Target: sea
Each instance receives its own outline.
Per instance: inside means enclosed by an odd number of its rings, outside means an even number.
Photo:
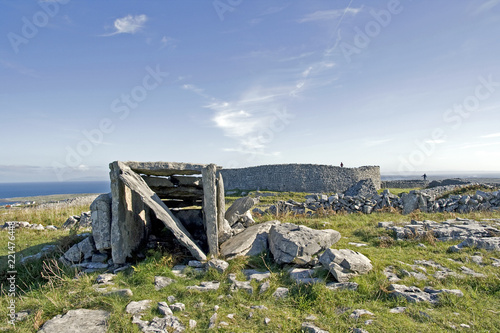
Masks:
[[[0,183],[0,205],[5,205],[10,203],[1,199],[24,197],[42,196],[49,195],[63,194],[98,193],[106,193],[110,192],[110,181],[76,181],[74,182],[43,182],[21,183]]]

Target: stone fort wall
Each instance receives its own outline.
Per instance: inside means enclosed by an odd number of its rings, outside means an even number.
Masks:
[[[225,190],[239,189],[242,190],[260,190],[283,191],[306,192],[335,192],[339,193],[343,192],[359,181],[368,178],[372,179],[377,189],[381,187],[380,172],[380,166],[364,166],[356,168],[349,168],[326,165],[302,164],[280,164],[278,165],[267,165],[243,168],[231,169],[224,169],[220,170],[224,181]]]

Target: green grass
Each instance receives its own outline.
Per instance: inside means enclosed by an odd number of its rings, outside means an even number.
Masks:
[[[421,190],[424,188],[385,188],[377,191],[380,195],[384,190],[388,189],[390,193],[395,195],[399,195],[402,193],[409,193],[410,191],[417,190]]]
[[[318,229],[332,228],[339,231],[343,237],[333,248],[349,248],[364,254],[372,261],[374,268],[370,273],[351,279],[360,285],[357,291],[330,291],[323,284],[309,285],[298,285],[290,281],[286,269],[273,263],[268,252],[258,257],[231,260],[229,269],[222,274],[212,271],[199,275],[192,271],[185,279],[174,277],[170,269],[184,258],[159,250],[150,250],[145,260],[135,263],[130,271],[120,272],[115,280],[115,285],[120,288],[130,288],[134,294],[130,299],[103,296],[92,289],[97,273],[74,279],[75,271],[60,268],[52,258],[58,258],[60,251],[40,261],[19,267],[18,283],[23,291],[16,299],[16,311],[27,309],[32,311],[27,320],[16,325],[16,332],[36,332],[42,323],[55,316],[76,308],[103,309],[111,312],[108,332],[139,332],[137,326],[131,323],[131,316],[124,311],[128,302],[149,299],[155,302],[165,301],[170,294],[186,305],[186,311],[176,314],[186,327],[189,319],[197,320],[198,326],[192,332],[205,332],[215,305],[219,305],[218,320],[228,322],[230,326],[213,331],[226,332],[299,332],[301,324],[308,315],[316,315],[315,325],[331,332],[348,332],[356,326],[372,332],[433,332],[454,331],[450,325],[469,324],[473,332],[497,332],[500,325],[500,269],[490,265],[480,266],[468,262],[467,258],[479,251],[487,264],[491,263],[490,257],[500,258],[500,254],[470,248],[458,253],[448,253],[446,248],[459,242],[435,242],[431,239],[397,242],[388,231],[375,227],[379,221],[393,221],[398,224],[408,223],[412,219],[441,221],[459,216],[477,219],[500,218],[500,212],[490,212],[463,214],[438,214],[416,213],[405,216],[398,213],[381,212],[368,215],[358,214],[339,214],[313,218],[285,216],[280,221],[302,224]],[[406,265],[422,259],[433,260],[459,273],[462,265],[487,275],[484,279],[473,278],[436,280],[431,276],[435,269],[427,267],[429,281],[419,281],[407,276],[400,283],[410,286],[459,289],[464,293],[465,297],[447,296],[438,305],[409,303],[404,300],[391,298],[386,291],[389,283],[383,273],[384,268],[391,265],[397,270],[412,270]],[[76,240],[63,231],[51,232],[47,231],[17,230],[16,236],[20,251],[35,252],[45,244],[58,244],[61,252]],[[236,273],[239,280],[243,280],[242,268],[271,269],[271,289],[260,295],[257,282],[253,282],[255,292],[251,295],[243,291],[230,293],[228,279],[229,273]],[[187,290],[186,286],[213,280],[221,281],[221,289],[206,293]],[[156,291],[153,284],[155,274],[175,278],[177,282],[160,291]],[[376,316],[356,320],[349,317],[354,309],[370,310]],[[289,297],[278,301],[271,295],[280,286],[289,287]],[[53,214],[33,211],[33,218],[27,210],[22,216],[24,221],[43,220],[36,216]],[[407,311],[400,314],[389,313],[390,308],[406,305]],[[1,307],[6,310],[8,298],[2,285]],[[159,314],[154,305],[143,319],[151,319]],[[299,196],[298,194],[281,194],[277,197],[265,197],[274,200]],[[6,248],[0,250],[0,265],[5,263]],[[269,310],[251,310],[251,305],[265,305]],[[348,242],[367,243],[366,247],[357,248]],[[6,244],[7,232],[0,232],[2,244]],[[326,280],[328,274],[324,271],[318,275]],[[264,324],[264,317],[272,319],[268,326]],[[374,319],[371,325],[364,325],[366,319]],[[226,317],[229,313],[235,314],[234,320]],[[387,236],[390,240],[381,241],[380,236]],[[260,222],[273,217],[264,215]],[[425,244],[425,248],[418,246],[419,242]],[[201,307],[196,306],[201,302],[205,304]],[[58,224],[59,220],[49,224]],[[0,326],[7,326],[4,321]]]

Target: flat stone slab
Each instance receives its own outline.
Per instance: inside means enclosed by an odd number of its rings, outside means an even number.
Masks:
[[[101,310],[76,309],[78,310],[69,310],[65,315],[59,315],[47,321],[38,332],[41,333],[61,333],[65,332],[78,333],[86,333],[90,332],[97,333],[106,333],[107,329],[107,320],[110,314],[111,313]]]
[[[220,286],[220,282],[216,281],[211,281],[207,282],[201,282],[200,285],[194,286],[189,286],[185,288],[191,290],[204,291],[208,291],[217,290]]]
[[[423,290],[415,286],[410,286],[395,284],[391,284],[388,289],[390,293],[393,297],[401,297],[405,298],[409,302],[413,303],[420,302],[428,302],[434,304],[438,304],[440,294],[446,293],[455,295],[459,297],[463,297],[463,293],[457,289],[452,290],[444,289],[438,290],[428,287]]]
[[[165,176],[169,176],[177,174],[182,175],[186,175],[201,174],[203,169],[208,166],[204,164],[183,163],[177,162],[144,162],[128,161],[123,163],[129,167],[135,172],[142,174],[148,175]],[[221,169],[218,166],[217,169]]]
[[[268,234],[271,227],[280,224],[280,222],[275,220],[258,224],[251,226],[225,242],[220,247],[220,253],[224,256],[229,259],[240,256],[251,256],[258,255],[268,249]]]

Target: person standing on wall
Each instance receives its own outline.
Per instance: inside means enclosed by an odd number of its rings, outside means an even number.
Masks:
[[[424,173],[422,176],[424,181],[426,181],[427,177],[428,176]]]
[[[340,167],[343,167],[344,165],[342,161],[340,164]]]

